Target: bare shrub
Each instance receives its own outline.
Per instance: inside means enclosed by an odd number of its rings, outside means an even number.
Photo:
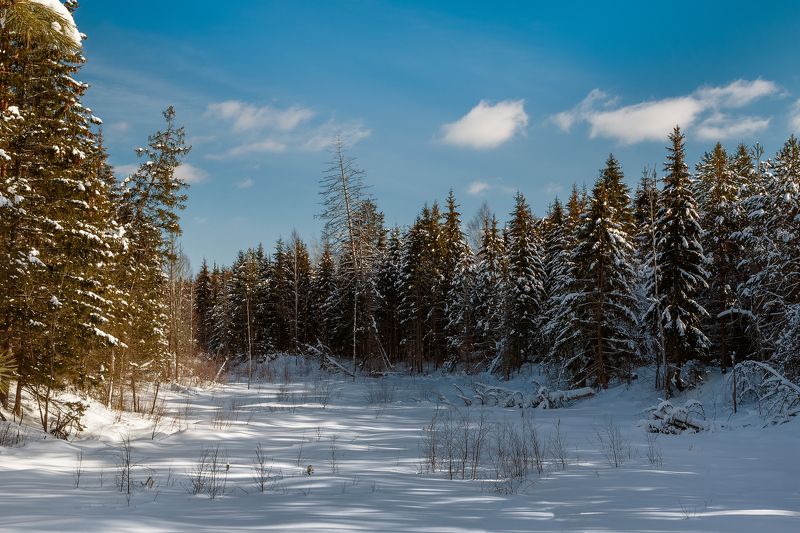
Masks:
[[[211,499],[215,499],[224,495],[226,490],[227,478],[230,467],[227,458],[227,452],[223,450],[218,445],[212,448],[204,448],[195,466],[190,469],[189,474],[190,485],[187,490],[194,495],[202,494],[206,495]]]
[[[602,453],[611,467],[618,468],[631,457],[631,448],[629,443],[623,436],[619,428],[613,421],[612,417],[605,417],[602,426],[595,427],[595,433],[601,453]]]
[[[661,467],[663,466],[663,457],[660,445],[658,443],[658,434],[647,432],[646,434],[647,445],[646,456],[648,461],[652,466]]]
[[[19,425],[8,422],[0,421],[0,447],[21,447],[25,445],[29,438],[26,426]]]
[[[330,445],[329,450],[330,452],[329,457],[329,461],[331,468],[332,473],[337,473],[338,469],[338,464],[337,451],[338,453],[337,440],[338,436],[334,433],[330,438]]]
[[[523,432],[525,436],[530,465],[535,468],[540,478],[545,471],[547,450],[546,443],[541,439],[538,426],[531,420],[526,417],[523,420]]]
[[[80,487],[80,481],[84,470],[83,466],[83,462],[84,454],[83,450],[79,450],[76,455],[76,461],[75,465],[73,469],[73,476],[74,486],[76,489]]]
[[[365,398],[368,404],[373,405],[378,404],[383,405],[394,402],[396,397],[396,387],[386,380],[384,379],[377,379],[368,381],[365,396]]]
[[[161,399],[158,404],[154,404],[153,408],[151,412],[150,417],[152,422],[151,433],[151,440],[154,440],[156,434],[161,423],[166,413],[165,399]]]
[[[423,429],[423,435],[420,445],[420,450],[421,454],[424,459],[421,463],[421,468],[428,472],[436,472],[439,462],[439,449],[440,445],[439,428],[439,417],[441,413],[441,408],[437,405],[431,418],[430,424]]]
[[[229,411],[220,406],[215,412],[214,418],[212,420],[212,428],[219,430],[229,430],[233,423],[238,421],[238,413],[235,411]]]
[[[123,436],[118,450],[115,480],[115,485],[117,489],[125,495],[129,506],[133,495],[135,486],[132,479],[133,470],[138,464],[133,461],[133,448],[129,435]]]
[[[317,379],[314,384],[314,394],[316,401],[322,405],[323,409],[325,409],[329,403],[334,389],[334,385],[329,379]]]
[[[256,449],[252,467],[252,479],[260,493],[264,493],[271,485],[274,481],[272,474],[273,467],[272,460],[267,458],[266,454],[260,443],[258,443]]]
[[[562,470],[566,470],[569,462],[569,452],[567,447],[565,434],[561,431],[560,418],[558,418],[555,424],[554,430],[550,436],[549,448],[553,459],[557,466]]]
[[[289,389],[289,385],[285,382],[281,384],[280,383],[278,391],[276,395],[276,401],[283,403],[288,401],[290,397]]]

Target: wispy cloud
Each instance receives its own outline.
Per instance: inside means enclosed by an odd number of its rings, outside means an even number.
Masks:
[[[252,187],[253,187],[254,183],[255,183],[253,179],[249,177],[247,177],[236,184],[237,189],[248,189]]]
[[[316,114],[313,110],[299,106],[292,106],[285,109],[280,109],[269,105],[257,106],[235,100],[231,100],[222,102],[209,104],[207,112],[210,116],[232,122],[234,132],[242,132],[256,130],[273,129],[281,131],[289,131],[293,130],[303,123],[311,119]]]
[[[475,149],[490,149],[495,148],[510,140],[518,133],[523,132],[528,123],[528,115],[524,111],[524,100],[504,100],[493,105],[482,100],[459,120],[442,126],[442,141],[449,145]]]
[[[706,140],[716,140],[725,138],[746,137],[763,130],[769,126],[770,118],[760,117],[731,117],[722,113],[716,113],[699,123],[695,131],[696,135],[701,139]]]
[[[800,98],[793,103],[789,116],[790,126],[792,129],[792,131],[800,133]]]
[[[234,157],[252,153],[280,153],[286,151],[287,147],[285,143],[269,138],[236,146],[227,151],[226,154],[229,157]]]
[[[181,163],[175,170],[175,177],[176,177],[190,184],[194,184],[206,181],[208,178],[207,172],[202,169],[187,163]]]
[[[139,168],[139,164],[131,163],[133,164],[128,164],[114,165],[113,167],[115,175],[119,178],[124,178],[132,174]]]
[[[360,121],[340,122],[332,118],[322,121],[314,120],[318,115],[314,110],[296,105],[281,109],[273,106],[259,106],[235,100],[208,104],[205,117],[230,123],[231,131],[227,139],[228,148],[217,153],[206,155],[211,159],[226,159],[261,153],[280,153],[292,150],[319,151],[328,148],[336,137],[342,137],[347,144],[352,145],[368,137],[371,133]]]
[[[362,122],[358,121],[341,124],[331,120],[310,131],[303,144],[304,149],[312,151],[320,151],[329,148],[333,142],[337,137],[342,139],[345,144],[351,146],[367,138],[371,135],[371,131],[364,126]]]
[[[478,196],[482,194],[491,188],[490,184],[484,181],[477,180],[470,183],[467,189],[467,193],[474,196]]]
[[[672,127],[679,125],[685,129],[694,129],[699,138],[716,140],[751,134],[762,130],[768,126],[770,119],[766,117],[729,115],[725,110],[741,108],[759,99],[778,93],[780,89],[774,82],[758,79],[751,81],[739,79],[723,87],[703,86],[688,95],[654,100],[615,108],[616,101],[599,89],[592,90],[586,98],[571,109],[552,116],[551,121],[565,132],[578,123],[587,123],[589,127],[589,136],[611,138],[623,144],[633,144],[645,141],[662,141]]]

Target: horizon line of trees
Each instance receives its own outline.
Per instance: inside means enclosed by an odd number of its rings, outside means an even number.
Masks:
[[[800,143],[792,135],[774,158],[762,160],[763,148],[740,145],[730,155],[720,143],[703,156],[691,173],[685,160],[684,135],[677,126],[671,131],[662,176],[646,168],[633,195],[626,184],[619,162],[610,154],[590,192],[574,187],[565,205],[555,198],[545,217],[535,217],[521,192],[505,225],[485,209],[480,215],[477,240],[468,238],[452,190],[443,207],[436,202],[424,206],[412,226],[388,228],[374,198],[365,193],[364,175],[339,141],[333,146],[330,168],[321,181],[326,226],[321,252],[315,260],[296,231],[287,242],[280,238],[271,254],[261,246],[239,252],[231,267],[203,264],[194,281],[198,347],[206,353],[231,358],[258,358],[275,351],[300,352],[311,349],[353,358],[354,368],[381,372],[400,364],[415,372],[433,368],[500,371],[506,378],[528,363],[541,363],[561,386],[608,386],[612,380],[632,380],[637,365],[654,364],[658,370],[657,386],[669,397],[674,387],[683,388],[686,375],[704,364],[716,364],[725,369],[746,358],[770,362],[794,380],[800,375]]]

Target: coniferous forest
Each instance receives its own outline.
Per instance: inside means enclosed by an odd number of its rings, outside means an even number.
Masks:
[[[546,115],[570,95],[550,101],[544,93],[605,79],[584,66],[604,53],[639,78],[645,70],[627,64],[630,42],[642,39],[614,9],[519,3],[504,9],[467,3],[359,2],[107,2],[84,19],[77,0],[0,0],[0,530],[7,531],[543,531],[800,532],[800,463],[796,460],[800,412],[800,140],[800,98],[791,107],[790,129],[758,142],[773,116],[741,116],[750,102],[783,106],[790,90],[760,76],[624,106],[598,88],[570,110]],[[464,78],[470,99],[500,81],[507,100],[482,100],[456,122],[442,123],[467,97],[430,87],[457,87]],[[589,56],[575,51],[594,9],[599,22],[624,24],[622,53],[605,25]],[[746,38],[776,44],[790,33],[774,5]],[[629,17],[675,36],[663,6],[641,4]],[[679,77],[691,78],[693,60],[674,48],[644,57],[650,65],[680,57]],[[651,148],[659,163],[631,173],[631,161]],[[509,204],[495,213],[485,200],[476,213],[463,193]],[[351,116],[352,99],[381,135]],[[738,43],[722,33],[707,55]],[[96,45],[80,32],[75,19],[103,37]],[[257,75],[266,72],[287,85],[259,85]],[[399,205],[409,218],[388,225]],[[535,91],[523,86],[547,69]],[[433,139],[419,134],[441,124]],[[703,2],[684,11],[708,11]]]
[[[198,349],[215,357],[262,357],[273,351],[301,352],[311,350],[351,358],[366,371],[386,371],[399,366],[415,373],[431,368],[472,372],[489,368],[508,377],[527,363],[542,363],[563,387],[607,387],[612,380],[632,380],[639,365],[659,366],[660,384],[667,396],[707,364],[727,368],[746,359],[768,362],[790,377],[798,378],[798,303],[794,279],[799,273],[800,144],[793,136],[769,159],[761,146],[738,145],[729,152],[718,142],[693,166],[685,160],[683,134],[678,126],[667,137],[663,168],[644,170],[634,190],[630,190],[613,154],[602,165],[590,190],[574,187],[565,202],[555,198],[542,218],[532,213],[523,194],[516,193],[514,211],[502,217],[483,215],[471,244],[455,195],[424,206],[411,226],[386,228],[376,199],[364,194],[365,175],[340,144],[333,149],[332,173],[322,179],[326,241],[318,258],[312,261],[307,245],[295,234],[266,251],[262,246],[241,251],[229,267],[202,265],[194,281]]]
[[[180,212],[188,201],[187,186],[174,172],[190,149],[173,108],[164,110],[164,126],[136,150],[141,166],[120,182],[113,174],[103,142],[102,121],[80,102],[88,87],[78,79],[85,58],[67,20],[43,3],[5,1],[0,46],[4,57],[0,91],[0,258],[0,402],[18,414],[23,390],[29,390],[43,404],[42,423],[47,427],[47,406],[54,390],[75,386],[110,404],[137,401],[137,384],[173,380],[199,360],[215,364],[259,361],[273,352],[314,353],[351,361],[359,372],[454,370],[473,372],[488,370],[510,377],[527,363],[541,364],[560,387],[607,387],[611,382],[635,379],[637,366],[654,365],[663,394],[682,389],[705,364],[727,368],[746,359],[766,362],[791,379],[800,378],[800,142],[793,136],[770,157],[760,145],[712,146],[699,162],[686,161],[682,130],[665,131],[664,166],[645,170],[632,189],[613,154],[602,163],[591,188],[574,186],[568,199],[553,199],[548,212],[537,217],[519,192],[512,213],[483,213],[466,225],[455,195],[424,205],[410,226],[386,228],[378,199],[368,195],[368,178],[342,140],[333,144],[319,180],[324,243],[315,254],[296,233],[266,249],[260,245],[240,252],[228,266],[202,264],[194,277],[180,248]]]

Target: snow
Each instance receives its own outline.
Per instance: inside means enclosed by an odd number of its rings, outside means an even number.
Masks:
[[[57,22],[52,23],[53,29],[62,33],[72,41],[76,48],[80,48],[82,41],[81,35],[78,30],[74,20],[71,14],[63,4],[58,0],[28,0],[28,1],[44,5],[65,21],[66,26],[62,28],[62,25]]]
[[[661,465],[646,460],[647,435],[636,425],[646,407],[659,403],[649,369],[640,369],[640,380],[611,388],[565,408],[549,410],[484,407],[489,422],[520,425],[523,418],[537,425],[546,442],[558,423],[570,462],[565,471],[550,464],[541,478],[535,472],[511,494],[498,493],[492,480],[450,480],[442,473],[425,472],[420,454],[423,434],[436,410],[467,410],[454,384],[468,392],[474,382],[528,392],[535,374],[500,383],[491,376],[412,377],[396,375],[381,380],[330,375],[317,370],[319,363],[283,355],[268,368],[261,368],[248,391],[245,374],[230,384],[208,387],[162,386],[167,416],[159,421],[129,413],[118,414],[92,402],[85,417],[86,431],[73,441],[33,438],[22,448],[0,448],[0,511],[3,527],[11,531],[207,531],[234,530],[305,531],[423,531],[446,532],[509,531],[794,532],[800,530],[800,463],[796,459],[796,444],[800,438],[799,421],[764,428],[758,415],[743,406],[735,416],[728,405],[729,377],[713,372],[704,386],[672,400],[683,405],[695,399],[703,404],[710,430],[695,434],[658,435],[655,441],[664,459]],[[189,494],[189,474],[203,449],[219,445],[229,465],[225,495],[214,499]],[[598,448],[597,427],[610,415],[632,451],[620,468],[613,468]],[[134,493],[130,502],[114,486],[121,436],[128,434],[132,442]],[[252,466],[257,444],[263,447],[273,476],[264,494],[255,489]],[[74,487],[78,452],[84,452],[79,488]],[[475,402],[471,414],[481,413]]]

